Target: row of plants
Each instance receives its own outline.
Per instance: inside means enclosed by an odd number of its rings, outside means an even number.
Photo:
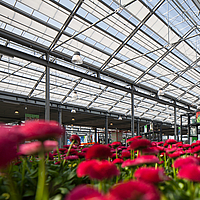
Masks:
[[[48,121],[40,120],[38,121],[30,121],[18,126],[9,127],[11,126],[0,125],[0,199],[22,200],[63,200],[157,200],[200,200],[200,159],[199,155],[200,149],[200,140],[192,144],[184,144],[173,139],[169,139],[164,142],[152,142],[139,136],[136,136],[127,140],[127,147],[118,142],[114,142],[108,145],[96,144],[88,147],[82,146],[78,135],[73,135],[70,137],[71,145],[65,145],[59,149],[57,140],[64,132],[63,126],[54,121]],[[26,144],[25,141],[33,141]]]

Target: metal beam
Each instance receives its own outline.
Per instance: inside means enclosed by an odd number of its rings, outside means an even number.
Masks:
[[[134,89],[132,86],[131,99],[131,134],[133,138],[134,136],[134,96],[133,89]]]
[[[50,120],[50,74],[49,59],[49,55],[47,52],[46,57],[46,75],[45,90],[45,120]]]
[[[146,71],[141,74],[134,82],[134,83],[138,83],[152,68],[153,70],[153,66],[154,67],[164,58],[170,53],[171,53],[172,50],[176,47],[182,42],[182,38],[186,38],[187,36],[193,32],[194,28],[190,29],[179,41],[180,42],[175,43],[168,49],[167,50],[164,54],[157,59],[150,67],[149,66],[147,70],[146,68]]]
[[[68,17],[67,19],[62,26],[60,30],[49,47],[49,51],[51,51],[54,47],[58,41],[65,30],[66,28],[69,24],[75,15],[78,10],[81,6],[84,0],[79,0],[73,9],[71,13]]]
[[[145,23],[154,13],[164,2],[166,0],[160,0],[155,6],[145,17],[136,27],[131,33],[120,45],[111,55],[100,68],[101,71],[105,69],[105,68],[108,64],[119,52],[129,41],[137,32]]]
[[[92,76],[86,74],[72,69],[65,66],[62,66],[55,63],[49,62],[48,64],[50,68],[51,68],[67,73],[93,81],[99,83],[124,91],[130,93],[132,92],[132,90],[123,86],[113,83],[110,82],[103,79]],[[27,60],[41,65],[46,66],[47,65],[47,61],[43,59],[27,54],[4,46],[0,45],[0,51],[1,53],[8,52],[14,55],[19,58]],[[146,94],[135,90],[134,93],[136,95],[153,100],[165,105],[174,106],[174,104],[164,100]],[[177,108],[188,111],[192,111],[190,109],[177,105]]]
[[[40,82],[43,78],[46,73],[46,69],[41,75],[37,81],[32,89],[28,95],[29,99],[30,98],[32,94],[39,84]]]
[[[108,115],[106,115],[105,118],[105,144],[108,144]]]
[[[177,121],[176,112],[176,104],[174,107],[174,139],[178,141],[179,139],[177,133],[177,123],[176,119]]]

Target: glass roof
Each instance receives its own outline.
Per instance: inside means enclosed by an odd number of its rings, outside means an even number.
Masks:
[[[190,105],[200,105],[200,83],[199,79],[200,73],[200,59],[199,55],[200,49],[200,21],[199,10],[192,0],[159,0],[123,0],[119,1],[111,0],[27,0],[1,0],[0,5],[0,31],[4,31],[5,35],[0,37],[0,45],[20,51],[38,58],[45,59],[45,53],[39,50],[40,47],[49,52],[55,52],[62,56],[57,56],[50,54],[50,62],[57,64],[76,71],[84,73],[90,76],[96,77],[96,72],[84,66],[74,65],[61,57],[64,56],[71,58],[75,51],[79,51],[84,62],[100,72],[102,80],[128,88],[131,82],[135,86],[135,90],[151,96],[162,88],[166,95],[158,97],[167,101],[182,101],[181,106]],[[54,69],[50,69],[50,100],[102,110],[127,115],[131,115],[131,93],[117,89],[105,84],[99,83]],[[0,54],[0,90],[12,93],[25,95],[30,98],[36,97],[45,99],[45,66],[16,57]],[[167,107],[154,100],[136,95],[134,100],[135,108],[135,116],[165,122],[174,123],[174,110],[172,106]],[[177,108],[177,121],[185,111]],[[35,46],[25,46],[23,41],[33,42]],[[145,87],[151,88],[153,92],[141,89]],[[10,39],[11,35],[19,39]],[[116,78],[107,75],[114,74]],[[185,123],[187,118],[182,118]]]

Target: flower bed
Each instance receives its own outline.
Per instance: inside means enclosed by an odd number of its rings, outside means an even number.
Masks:
[[[21,126],[10,127],[1,125],[0,130],[0,167],[1,171],[0,182],[0,199],[22,200],[63,200],[163,200],[200,200],[200,167],[199,163],[200,141],[190,145],[170,139],[165,142],[152,142],[137,136],[127,140],[128,147],[122,146],[120,142],[114,142],[108,145],[95,144],[89,147],[81,146],[80,139],[77,135],[71,135],[71,145],[64,145],[63,148],[58,148],[57,138],[64,134],[64,130],[56,121],[40,121],[28,122]],[[24,144],[24,140],[34,140],[33,142]]]

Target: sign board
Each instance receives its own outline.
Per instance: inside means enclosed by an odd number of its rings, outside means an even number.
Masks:
[[[39,115],[31,114],[29,114],[25,113],[25,121],[35,120],[39,120]]]

